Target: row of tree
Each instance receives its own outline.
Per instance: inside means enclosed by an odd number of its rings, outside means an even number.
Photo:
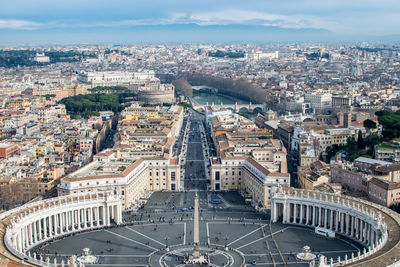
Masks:
[[[181,94],[187,97],[191,97],[193,96],[193,92],[192,87],[186,80],[182,79],[175,79],[177,80],[173,80],[172,83],[175,87],[175,91],[177,94]]]
[[[185,74],[183,78],[193,85],[206,85],[215,88],[217,88],[219,92],[223,94],[255,103],[262,103],[266,102],[267,98],[267,94],[265,90],[260,86],[256,84],[250,83],[243,79],[233,80],[233,79],[217,77],[211,75],[196,73],[190,74]]]

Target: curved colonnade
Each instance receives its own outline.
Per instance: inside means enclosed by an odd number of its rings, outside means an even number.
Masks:
[[[300,225],[308,227],[323,227],[354,240],[364,245],[365,249],[342,259],[330,259],[324,262],[328,266],[354,265],[359,266],[383,266],[391,264],[398,266],[397,258],[400,253],[400,215],[386,208],[370,202],[354,198],[325,193],[282,187],[272,189],[271,196],[271,219],[274,223],[281,219],[284,223]],[[65,262],[57,262],[53,259],[32,255],[28,251],[33,247],[52,239],[79,232],[110,226],[113,222],[117,224],[122,223],[122,206],[120,196],[107,192],[81,194],[59,197],[26,204],[18,208],[0,214],[0,230],[3,240],[3,247],[1,254],[11,261],[20,262],[24,261],[38,266],[67,266]]]
[[[2,223],[2,233],[4,245],[6,249],[9,253],[2,254],[10,260],[27,262],[35,265],[44,266],[65,266],[68,264],[63,262],[56,263],[56,259],[44,258],[34,254],[32,255],[28,250],[41,243],[63,236],[79,232],[100,228],[107,227],[114,223],[118,224],[122,222],[122,207],[120,195],[115,195],[109,192],[102,192],[100,193],[90,193],[71,195],[44,200],[27,204],[15,209],[0,214],[0,219]]]
[[[384,207],[367,201],[345,196],[306,190],[279,187],[272,190],[271,195],[271,218],[272,222],[282,221],[283,223],[300,225],[308,227],[321,227],[333,231],[337,234],[347,237],[363,245],[364,251],[358,251],[357,255],[346,255],[345,259],[337,258],[325,259],[321,266],[340,266],[347,265],[370,266],[384,266],[392,263],[397,260],[395,255],[399,252],[400,236],[399,237],[400,225],[400,215]]]

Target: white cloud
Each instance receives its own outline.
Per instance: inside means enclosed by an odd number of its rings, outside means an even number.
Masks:
[[[4,20],[0,19],[0,29],[18,29],[29,30],[38,28],[43,25],[40,23],[30,21],[22,20]]]
[[[228,10],[223,10],[216,12],[201,12],[190,15],[189,20],[200,25],[216,25],[239,24],[248,24],[268,26],[275,26],[283,28],[293,28],[297,29],[304,28],[309,28],[333,30],[341,27],[335,22],[316,17],[303,15],[295,15],[291,16],[279,14],[247,10],[230,9]]]

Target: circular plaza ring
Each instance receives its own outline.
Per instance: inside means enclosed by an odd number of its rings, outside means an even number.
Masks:
[[[244,266],[245,260],[241,252],[234,249],[221,246],[211,245],[213,246],[199,246],[201,258],[198,261],[192,257],[193,251],[193,246],[187,245],[178,245],[154,252],[150,257],[149,262],[151,266],[166,266],[170,267],[175,266],[200,266],[202,261],[207,266],[228,266],[232,267],[239,266]]]

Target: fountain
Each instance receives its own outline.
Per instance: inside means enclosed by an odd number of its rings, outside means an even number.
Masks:
[[[310,261],[315,260],[316,256],[316,255],[310,252],[311,251],[309,245],[308,247],[307,245],[303,247],[302,252],[298,253],[297,253],[296,257],[301,260],[306,261]]]
[[[96,262],[97,261],[97,257],[93,255],[90,255],[90,249],[88,248],[84,248],[83,251],[83,255],[77,258],[77,261],[81,264],[92,264]]]

